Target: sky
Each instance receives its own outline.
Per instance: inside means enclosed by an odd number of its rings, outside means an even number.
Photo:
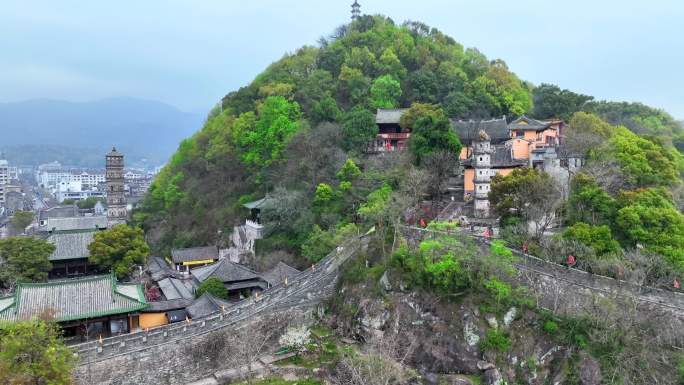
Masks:
[[[225,94],[247,84],[270,63],[306,44],[314,45],[319,37],[328,35],[338,26],[349,21],[351,0],[119,0],[115,1],[59,0],[3,0],[0,4],[0,102],[45,98],[79,101],[125,96],[163,101],[186,111],[205,113]],[[364,14],[385,14],[398,23],[408,20],[421,21],[446,33],[466,47],[476,47],[491,59],[501,58],[523,79],[539,84],[545,82],[603,99],[622,101],[639,101],[666,110],[680,120],[684,117],[684,0],[576,0],[568,1],[546,0],[359,0]]]

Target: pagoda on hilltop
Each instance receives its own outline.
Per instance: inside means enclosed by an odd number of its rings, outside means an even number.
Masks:
[[[352,7],[352,11],[351,12],[352,16],[352,20],[356,20],[360,18],[361,14],[360,5],[357,0],[355,0],[351,7]]]

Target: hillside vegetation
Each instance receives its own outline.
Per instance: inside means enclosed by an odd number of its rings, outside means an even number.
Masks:
[[[225,235],[244,213],[238,204],[279,188],[277,196],[290,202],[291,213],[271,213],[282,218],[280,231],[294,247],[332,227],[343,227],[345,220],[357,215],[356,210],[371,191],[378,190],[377,194],[396,188],[406,160],[387,161],[383,164],[365,165],[360,153],[377,131],[374,121],[375,108],[403,107],[418,102],[441,106],[427,126],[447,127],[446,116],[468,118],[523,114],[533,108],[530,87],[510,72],[502,60],[491,61],[475,49],[467,49],[439,31],[420,23],[397,25],[387,18],[367,16],[348,26],[341,27],[329,38],[321,40],[318,47],[304,47],[274,63],[248,86],[227,95],[213,111],[202,130],[183,142],[153,186],[137,219],[150,230],[157,249],[214,242],[220,229]],[[349,158],[366,171],[355,181],[338,179],[337,173]],[[328,199],[314,194],[318,191],[322,195],[329,186],[331,195],[344,197],[326,207]],[[425,148],[436,141],[426,140]]]
[[[567,248],[538,250],[533,238],[533,253],[582,253],[583,261],[622,259],[622,251],[645,246],[649,252],[663,256],[669,267],[658,276],[672,278],[670,269],[682,270],[684,258],[681,175],[684,169],[684,159],[679,151],[684,133],[681,124],[664,112],[641,104],[605,102],[545,83],[536,87],[517,78],[502,60],[489,60],[477,50],[464,47],[439,31],[414,21],[399,25],[381,16],[367,16],[338,28],[331,37],[321,39],[316,47],[306,46],[274,63],[247,86],[227,95],[211,112],[204,127],[183,143],[154,183],[135,220],[144,226],[155,252],[167,252],[169,248],[228,242],[232,227],[249,215],[241,204],[271,194],[273,204],[261,213],[270,236],[257,244],[261,257],[277,249],[315,262],[343,238],[376,224],[385,255],[384,241],[395,242],[392,226],[426,196],[438,199],[462,145],[449,126],[448,118],[486,118],[527,114],[541,119],[562,118],[569,122],[567,150],[587,157],[587,169],[570,186],[567,208],[553,207],[571,229],[564,235]],[[375,108],[412,107],[401,123],[413,130],[408,152],[378,158],[364,155],[365,147],[378,131],[374,121]],[[502,207],[500,212],[513,242],[526,243],[528,235],[516,235],[515,226],[525,215],[521,209],[514,219],[505,213],[512,207]]]

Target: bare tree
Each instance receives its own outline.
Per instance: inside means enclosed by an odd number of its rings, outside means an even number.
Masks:
[[[385,332],[382,337],[376,337],[370,340],[365,352],[358,352],[354,351],[345,353],[335,369],[335,373],[332,379],[333,385],[399,385],[408,384],[414,375],[405,363],[417,348],[417,340],[412,334],[394,333]]]
[[[277,316],[269,316],[260,318],[247,324],[240,326],[226,334],[226,343],[227,347],[224,351],[226,361],[230,363],[230,367],[237,369],[243,379],[244,377],[248,385],[253,384],[254,370],[259,365],[258,360],[271,348],[277,343],[277,340],[286,328],[288,322]]]
[[[598,160],[593,160],[586,165],[583,169],[583,172],[595,179],[600,186],[610,194],[613,195],[617,194],[620,190],[627,189],[631,187],[628,182],[617,161],[610,159],[602,159]]]
[[[436,202],[440,202],[442,197],[442,193],[446,190],[449,179],[455,174],[458,163],[457,155],[449,151],[442,150],[426,156],[424,160],[424,165],[430,176],[430,182],[429,189]]]

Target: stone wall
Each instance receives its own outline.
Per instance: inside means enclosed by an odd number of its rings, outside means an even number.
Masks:
[[[550,310],[557,314],[581,316],[587,313],[603,299],[610,299],[614,303],[632,307],[643,314],[661,319],[663,324],[678,330],[678,335],[684,332],[684,294],[636,285],[623,281],[582,271],[540,259],[517,250],[512,249],[513,253],[518,257],[518,261],[514,264],[518,271],[517,280],[531,289],[537,300],[539,306]],[[417,242],[427,237],[438,235],[472,237],[480,246],[487,247],[491,241],[482,237],[475,237],[461,233],[448,233],[423,229],[415,227],[404,227],[403,232],[410,242]]]
[[[340,266],[353,255],[365,244],[365,238],[361,237],[341,246],[314,267],[303,272],[287,285],[282,284],[264,291],[260,297],[247,299],[224,311],[206,317],[164,326],[147,332],[140,332],[77,345],[72,347],[79,360],[79,364],[74,373],[77,383],[86,385],[183,384],[203,378],[222,368],[209,360],[196,360],[186,352],[206,343],[218,334],[241,326],[258,317],[273,314],[299,316],[309,314],[318,304],[334,295]]]

